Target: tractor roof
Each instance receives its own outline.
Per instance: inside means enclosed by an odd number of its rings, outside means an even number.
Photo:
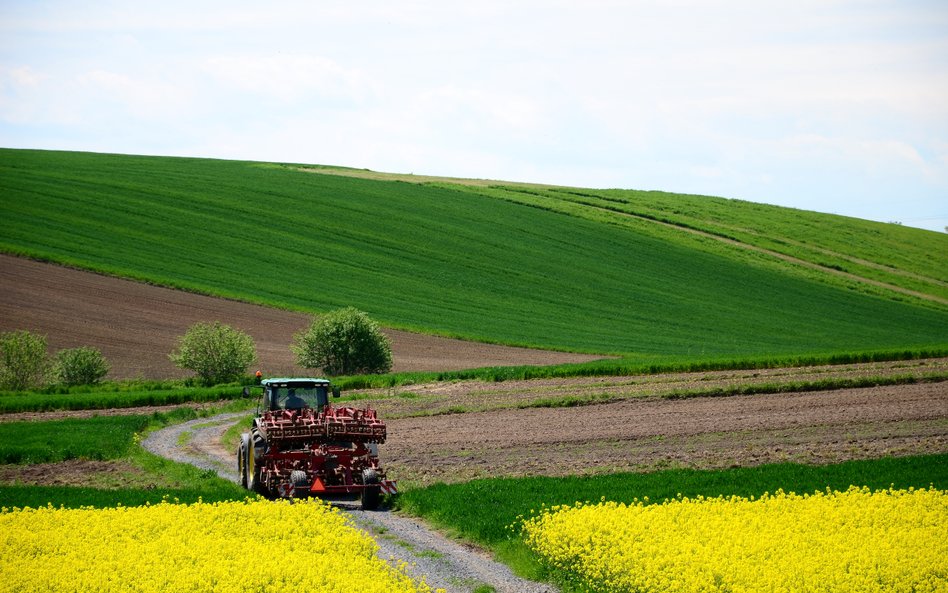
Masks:
[[[261,380],[261,384],[267,386],[273,385],[306,384],[313,384],[328,385],[332,383],[328,380],[323,378],[273,378],[269,379]]]

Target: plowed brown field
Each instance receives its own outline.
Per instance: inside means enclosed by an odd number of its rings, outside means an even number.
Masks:
[[[195,322],[221,321],[248,333],[256,342],[259,368],[268,376],[311,374],[294,365],[294,357],[289,348],[294,334],[307,327],[311,320],[309,315],[174,290],[0,254],[0,331],[27,330],[47,335],[51,353],[64,348],[87,346],[98,347],[113,366],[109,379],[135,378],[157,379],[187,376],[167,359],[178,338]],[[469,342],[385,329],[392,342],[394,371],[436,371],[493,366],[546,365],[593,360],[595,356],[535,350]]]
[[[389,440],[382,447],[382,460],[393,475],[416,483],[451,482],[480,477],[595,474],[622,471],[647,471],[672,467],[721,468],[793,461],[820,464],[856,459],[948,452],[948,382],[932,383],[813,392],[682,399],[636,398],[612,403],[563,408],[497,409],[488,411],[388,420]]]

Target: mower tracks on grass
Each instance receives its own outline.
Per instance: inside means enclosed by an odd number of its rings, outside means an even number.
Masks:
[[[508,567],[493,560],[485,553],[472,547],[460,544],[430,530],[420,522],[385,510],[368,512],[342,502],[339,506],[353,518],[355,524],[373,538],[379,546],[378,555],[395,566],[403,565],[405,571],[415,579],[424,578],[433,589],[442,588],[449,593],[470,593],[485,584],[499,593],[536,593],[557,591],[551,585],[524,580],[514,575]],[[215,471],[221,477],[236,483],[239,479],[236,469],[235,454],[222,445],[220,440],[222,433],[247,412],[236,412],[188,421],[153,432],[141,443],[145,449],[157,455],[180,462],[188,463],[202,469]]]

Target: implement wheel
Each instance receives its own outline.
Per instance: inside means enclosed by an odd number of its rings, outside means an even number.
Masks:
[[[294,488],[303,488],[309,486],[310,482],[309,478],[306,472],[301,470],[295,470],[291,472],[290,481]]]
[[[362,510],[375,510],[378,508],[381,494],[378,474],[376,470],[370,468],[363,471],[363,483],[365,486],[361,494],[361,506]]]

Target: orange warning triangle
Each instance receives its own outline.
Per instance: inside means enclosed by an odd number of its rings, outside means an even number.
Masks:
[[[314,481],[311,487],[311,491],[316,492],[325,492],[326,488],[323,482],[322,482],[321,478],[317,477]]]

